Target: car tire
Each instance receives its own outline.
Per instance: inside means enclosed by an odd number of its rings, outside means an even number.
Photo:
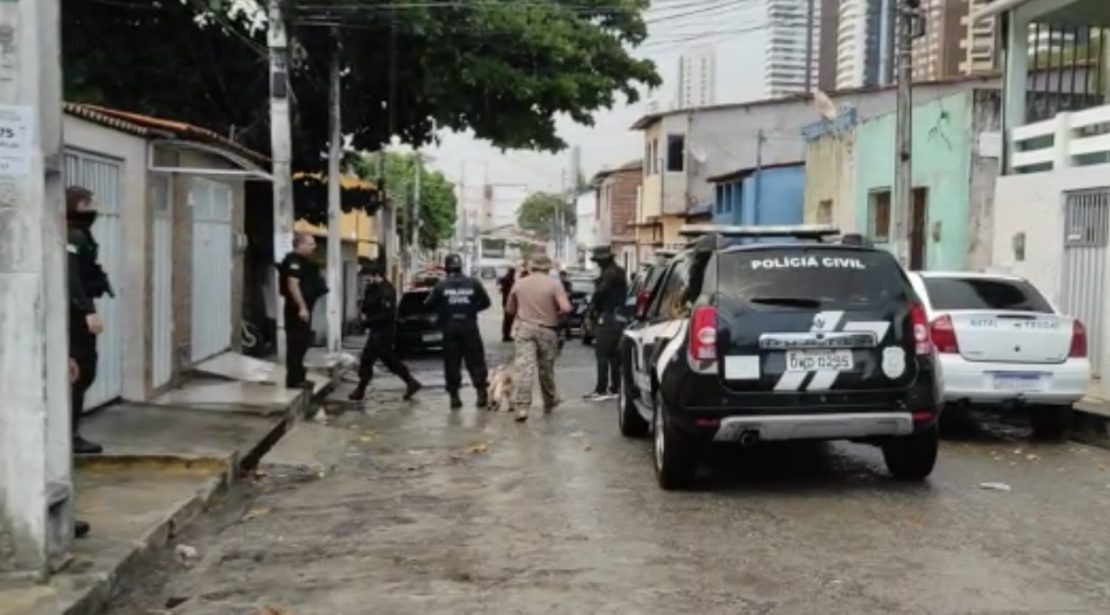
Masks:
[[[1064,439],[1067,435],[1070,427],[1072,416],[1072,408],[1068,406],[1036,406],[1031,409],[1031,422],[1034,439],[1057,441]]]
[[[653,428],[653,463],[658,484],[663,490],[675,490],[688,487],[693,481],[696,468],[696,461],[690,441],[675,429],[670,419],[668,410],[657,393],[654,397]]]
[[[928,477],[934,469],[938,451],[939,439],[939,432],[936,425],[926,430],[911,435],[893,439],[882,446],[883,457],[890,473],[898,480],[913,481],[921,481]]]
[[[618,403],[618,422],[621,434],[626,437],[637,438],[645,436],[649,431],[650,425],[640,414],[634,402],[628,395],[629,385],[627,377],[622,375]]]

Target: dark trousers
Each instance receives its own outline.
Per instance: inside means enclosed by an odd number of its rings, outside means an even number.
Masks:
[[[485,391],[487,387],[487,368],[485,359],[484,348],[478,326],[476,321],[447,322],[443,327],[444,337],[444,367],[446,388],[449,393],[457,393],[461,386],[461,366],[464,360],[473,386],[479,391]]]
[[[309,323],[301,319],[296,310],[287,308],[284,313],[287,346],[286,351],[286,364],[287,368],[286,385],[290,387],[301,386],[306,380],[306,371],[304,365],[304,359],[312,340],[312,331]]]
[[[619,376],[620,368],[619,343],[623,328],[616,320],[612,314],[602,317],[603,322],[598,324],[595,331],[595,352],[597,375],[597,383],[596,392],[601,394],[618,392],[620,384]]]
[[[360,385],[365,387],[373,378],[373,365],[379,360],[392,372],[407,383],[413,382],[413,378],[407,367],[400,361],[395,348],[395,338],[396,330],[394,326],[371,330],[362,352],[360,362]]]
[[[72,432],[75,435],[79,434],[79,425],[84,408],[85,395],[95,380],[98,360],[95,335],[83,327],[71,330],[70,339],[70,355],[78,367],[79,372],[77,380],[71,385],[71,398]]]
[[[503,315],[502,330],[502,341],[509,341],[512,337],[512,329],[516,317],[507,313]]]

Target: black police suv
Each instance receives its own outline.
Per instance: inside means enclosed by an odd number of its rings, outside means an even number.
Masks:
[[[693,478],[700,453],[716,442],[749,446],[762,441],[846,439],[880,446],[890,473],[900,479],[920,480],[930,475],[936,459],[941,398],[925,311],[901,267],[887,251],[830,242],[829,231],[807,233],[805,227],[774,230],[788,237],[783,241],[735,244],[735,238],[719,234],[704,235],[669,261],[622,338],[623,375],[619,405],[619,427],[626,437],[654,433],[654,465],[659,484],[667,490],[687,485]],[[769,233],[771,229],[733,231],[740,236]]]
[[[404,292],[398,305],[398,319],[396,345],[399,355],[410,356],[423,352],[442,350],[444,339],[443,333],[437,322],[437,316],[434,310],[426,305],[426,301],[431,292],[431,288],[411,288]]]
[[[580,334],[587,343],[592,336],[588,330],[590,320],[587,315],[591,299],[596,287],[595,280],[587,278],[569,278],[570,290],[568,299],[571,304],[572,311],[567,317],[567,325],[572,333],[576,332]]]

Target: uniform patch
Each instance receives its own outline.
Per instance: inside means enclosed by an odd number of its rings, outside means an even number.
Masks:
[[[904,348],[894,346],[883,349],[881,367],[884,374],[891,379],[895,379],[901,376],[905,373],[906,366],[905,353]]]
[[[79,254],[79,250],[77,246],[71,243],[67,244],[67,252],[73,254]]]
[[[289,265],[290,270],[297,270],[301,269],[299,264],[294,262]]]

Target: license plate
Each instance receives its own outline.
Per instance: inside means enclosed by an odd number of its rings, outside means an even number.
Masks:
[[[1036,373],[996,373],[993,377],[993,385],[996,390],[1013,391],[1040,391],[1043,387],[1041,375]]]
[[[443,340],[443,333],[430,333],[422,335],[422,341],[427,342],[439,342]]]
[[[835,371],[850,371],[854,365],[852,352],[848,350],[795,350],[786,352],[786,371],[793,372],[805,372],[822,370]]]

